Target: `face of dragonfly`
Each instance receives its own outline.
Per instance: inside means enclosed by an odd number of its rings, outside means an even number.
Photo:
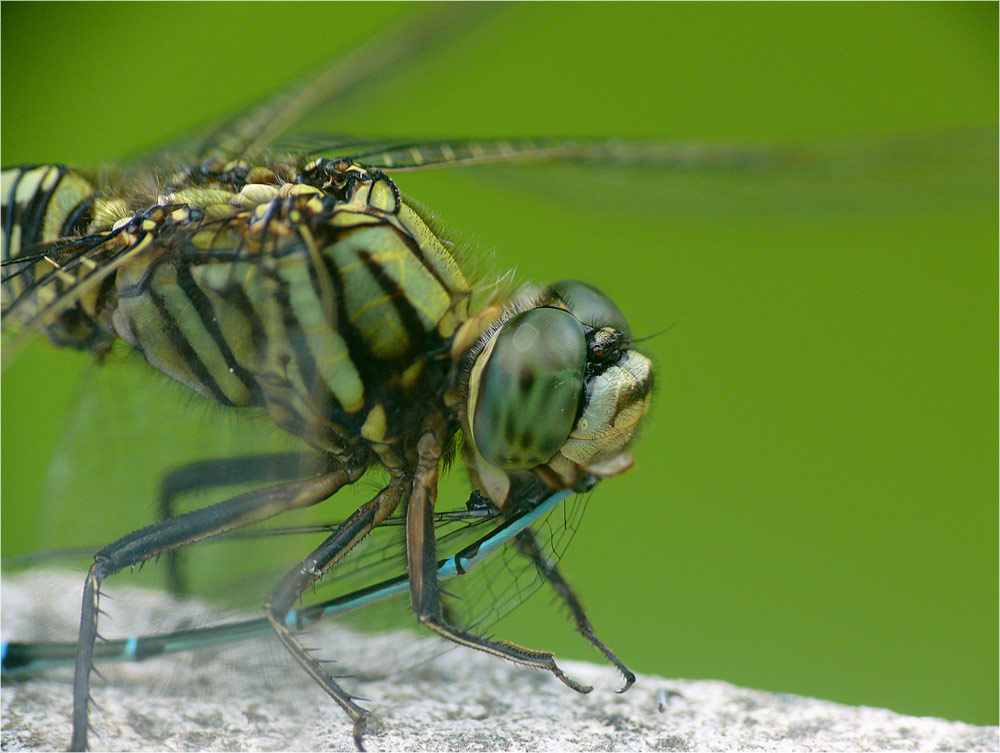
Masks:
[[[469,441],[467,456],[485,492],[497,505],[506,503],[512,475],[529,470],[557,488],[589,489],[596,479],[616,475],[630,468],[633,461],[626,449],[650,403],[653,377],[651,361],[633,349],[630,327],[616,305],[591,285],[567,280],[521,297],[494,323],[473,348],[465,393],[463,421]]]

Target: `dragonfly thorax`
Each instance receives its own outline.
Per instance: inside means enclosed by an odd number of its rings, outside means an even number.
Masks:
[[[469,287],[456,262],[388,178],[348,163],[323,161],[289,179],[291,166],[206,165],[175,177],[153,197],[100,196],[73,172],[60,167],[26,168],[15,174],[4,202],[14,204],[14,217],[32,218],[32,202],[50,207],[28,227],[11,227],[16,243],[6,245],[15,257],[35,244],[63,239],[74,206],[86,201],[92,219],[84,234],[44,256],[34,257],[24,274],[4,286],[6,298],[27,294],[18,309],[37,324],[41,311],[74,288],[87,284],[94,294],[77,296],[51,316],[47,331],[65,330],[67,320],[83,320],[107,339],[118,337],[140,352],[153,367],[221,405],[264,408],[277,424],[322,450],[346,459],[367,455],[370,445],[393,445],[442,390],[450,364],[440,355],[464,317]],[[49,285],[36,284],[45,275]]]
[[[469,316],[470,286],[451,252],[385,173],[348,160],[205,163],[178,173],[154,191],[101,195],[73,171],[55,165],[12,171],[5,199],[21,222],[10,230],[14,258],[37,244],[63,242],[47,255],[31,256],[20,279],[4,284],[8,298],[23,293],[20,309],[35,323],[48,317],[48,333],[87,348],[121,337],[155,368],[223,406],[263,408],[279,426],[334,457],[357,464],[377,459],[388,467],[410,466],[417,434],[430,415],[440,415],[449,441],[460,428],[466,434],[466,461],[481,490],[501,507],[519,476],[556,488],[581,488],[631,467],[627,446],[649,405],[652,377],[650,362],[631,348],[631,330],[618,308],[599,291],[582,283],[563,281]],[[61,297],[82,286],[89,291],[60,307]]]

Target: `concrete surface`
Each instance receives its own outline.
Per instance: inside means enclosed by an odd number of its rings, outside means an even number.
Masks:
[[[350,675],[343,684],[366,699],[363,704],[376,714],[364,741],[370,751],[432,750],[513,751],[712,750],[804,751],[907,750],[996,751],[1000,745],[997,728],[900,715],[887,710],[847,706],[809,698],[744,689],[723,682],[675,680],[643,675],[627,694],[614,693],[621,681],[611,668],[576,662],[561,662],[568,674],[596,687],[590,695],[578,695],[547,674],[514,666],[462,648],[440,653],[441,641],[394,633],[366,636],[339,628],[311,634],[309,644],[323,647],[323,655],[339,657],[334,672]],[[101,667],[106,679],[95,678],[94,750],[353,750],[349,726],[342,712],[284,656],[275,641],[262,639],[232,647],[171,656],[140,664]],[[70,738],[71,670],[52,670],[30,681],[2,682],[2,750],[65,749]],[[73,635],[79,615],[80,575],[49,574],[4,579],[2,625],[4,638],[22,638],[44,617],[46,630]],[[204,606],[125,586],[119,577],[108,589],[114,598],[101,603],[115,612],[105,631],[147,630],[150,625],[181,624]],[[37,593],[62,593],[63,597],[39,611]],[[417,665],[400,672],[399,664]]]

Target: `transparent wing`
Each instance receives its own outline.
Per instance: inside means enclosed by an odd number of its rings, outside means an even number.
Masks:
[[[143,635],[121,634],[122,625],[115,624],[113,606],[103,635],[111,641],[101,647],[104,657],[121,658],[123,638],[138,639],[144,647],[150,640],[183,645],[184,650],[211,650],[221,642],[270,635],[265,618],[252,615],[290,565],[338,526],[336,521],[323,521],[308,525],[264,525],[226,535],[187,548],[184,552],[183,580],[186,590],[213,597],[214,606],[205,612],[205,624],[188,608],[182,624],[172,619],[159,624],[146,621]],[[406,564],[402,517],[396,515],[380,526],[331,571],[299,608],[301,615],[316,614],[316,609],[337,603],[348,610],[347,623],[364,631],[413,626],[406,583]],[[495,554],[446,582],[445,601],[448,619],[479,632],[487,631],[508,612],[525,601],[540,584],[534,563],[511,545],[505,545]],[[504,518],[483,502],[454,505],[455,500],[445,500],[436,514],[435,536],[440,562],[459,555],[465,558],[504,529]],[[535,537],[548,561],[558,561],[578,525],[586,499],[581,497],[561,505],[534,524]],[[69,663],[75,653],[72,632],[62,625],[63,634],[49,634],[49,619],[28,624],[27,637],[5,631],[5,639],[17,641],[63,640],[64,646],[52,645],[39,649],[43,667],[57,666],[61,657]],[[78,557],[83,568],[100,545],[91,545],[4,559],[5,569],[18,569],[27,565],[46,568]],[[416,661],[429,659],[447,646],[401,640],[394,670],[404,672]],[[38,600],[55,602],[78,595],[73,588],[68,595],[39,591]],[[10,668],[35,667],[35,663],[7,654]],[[402,583],[393,599],[380,597],[389,583]],[[220,615],[220,608],[228,608],[233,616],[228,622]],[[369,593],[377,596],[377,608],[371,608]],[[168,635],[177,630],[184,630],[184,637]],[[106,500],[104,510],[117,509]],[[108,484],[101,484],[100,493],[108,492]],[[53,615],[63,608],[52,603]],[[125,630],[136,622],[125,619]],[[81,491],[78,478],[72,489]],[[48,521],[54,533],[57,521]],[[18,628],[24,630],[24,620],[18,621]],[[82,529],[73,521],[78,536]],[[314,616],[304,622],[313,625]],[[66,504],[55,510],[65,512]]]
[[[317,73],[285,88],[214,130],[204,137],[198,152],[201,157],[228,160],[256,155],[271,146],[278,137],[292,129],[304,118],[319,108],[335,106],[344,94],[370,84],[373,79],[387,74],[400,65],[411,65],[416,58],[430,49],[442,45],[459,30],[468,31],[468,24],[478,22],[488,9],[486,5],[466,4],[456,6],[448,4],[432,7],[400,22],[370,39],[362,39],[352,50]]]
[[[163,481],[180,469],[224,459],[278,455],[291,458],[285,476],[302,477],[312,472],[315,455],[298,440],[275,428],[264,415],[226,410],[205,401],[149,368],[139,356],[118,348],[101,363],[85,369],[44,481],[43,503],[33,516],[34,554],[71,549],[77,555],[71,559],[36,556],[17,558],[15,549],[5,551],[4,569],[74,567],[82,578],[94,552],[123,535],[163,517]],[[376,472],[313,509],[287,514],[260,526],[182,550],[178,565],[184,580],[185,592],[246,615],[255,613],[280,578],[385,482],[384,473]],[[484,632],[529,596],[540,584],[530,560],[508,547],[464,576],[450,581],[444,590],[451,617],[459,624]],[[388,523],[378,528],[323,580],[306,604],[349,595],[406,573],[405,548],[401,511]],[[459,474],[445,481],[437,508],[436,542],[439,559],[452,556],[499,524],[487,511],[468,510],[469,490]],[[558,561],[578,524],[586,502],[581,496],[563,504],[536,526],[540,543],[549,558]],[[261,479],[216,478],[177,497],[172,513],[204,506],[263,485]],[[346,615],[347,623],[366,630],[414,626],[407,594],[383,604]],[[124,579],[139,585],[165,587],[170,572],[165,561],[153,561]],[[35,636],[4,636],[16,639],[72,640],[72,635],[49,635],[41,624]],[[104,630],[108,637],[125,637],[111,619]],[[162,630],[176,629],[176,625],[163,624]],[[43,601],[56,595],[38,594]],[[113,596],[114,582],[106,590]]]

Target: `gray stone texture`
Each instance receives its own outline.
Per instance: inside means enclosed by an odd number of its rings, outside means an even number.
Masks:
[[[1000,745],[997,729],[932,718],[909,717],[881,709],[847,706],[810,698],[745,689],[714,681],[673,680],[645,675],[624,695],[613,692],[622,682],[613,669],[579,662],[561,662],[566,673],[596,687],[588,696],[575,693],[544,672],[523,669],[460,647],[442,652],[440,640],[397,633],[363,635],[337,627],[310,634],[308,643],[339,659],[332,671],[348,675],[343,684],[359,694],[376,716],[364,741],[370,751],[433,750],[509,751],[610,750],[802,751],[909,750],[996,751]],[[354,750],[345,715],[282,654],[275,641],[262,639],[233,646],[166,657],[143,663],[101,667],[106,679],[94,678],[94,750]],[[70,738],[71,670],[53,670],[30,681],[2,682],[3,750],[65,749]],[[3,637],[22,637],[44,617],[46,629],[73,635],[79,615],[80,576],[49,574],[3,580]],[[121,579],[112,587],[115,634],[183,620],[189,612],[202,618],[204,606],[121,585]],[[39,615],[37,594],[43,591],[65,595]]]

